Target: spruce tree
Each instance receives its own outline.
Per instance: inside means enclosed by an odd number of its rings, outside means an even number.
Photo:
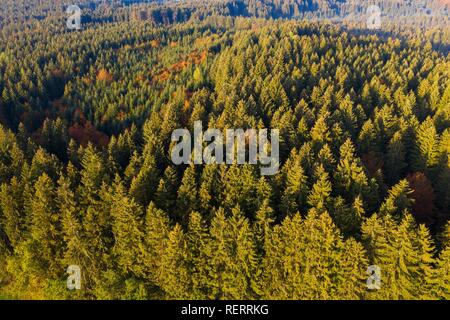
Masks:
[[[347,200],[353,200],[358,194],[364,193],[368,184],[368,180],[363,169],[361,162],[356,156],[354,146],[350,139],[347,139],[340,149],[340,161],[337,167],[337,171],[334,175],[337,189]]]
[[[366,272],[368,264],[368,260],[366,256],[366,252],[362,244],[353,238],[348,238],[344,243],[338,259],[339,268],[338,268],[336,277],[337,281],[334,281],[333,291],[331,291],[331,297],[334,299],[359,300],[363,298],[367,289],[366,284],[367,276]]]
[[[432,294],[433,290],[437,284],[436,272],[434,266],[436,262],[434,257],[435,253],[435,247],[429,231],[423,224],[420,224],[416,232],[415,239],[415,250],[417,250],[419,259],[416,281],[417,288],[415,293],[417,298],[428,300],[433,298]]]
[[[393,184],[398,182],[399,179],[402,175],[403,170],[405,169],[407,165],[405,157],[406,152],[404,144],[402,140],[401,132],[396,132],[390,141],[388,147],[387,157],[386,164],[386,177],[388,182]]]
[[[93,287],[92,279],[89,277],[90,273],[89,271],[93,268],[95,258],[88,252],[83,233],[80,213],[77,209],[78,205],[76,197],[70,186],[70,181],[62,175],[58,181],[58,187],[56,193],[57,208],[61,218],[61,229],[64,242],[64,248],[62,264],[64,268],[75,265],[80,267],[82,279],[82,284],[81,289],[85,292]]]
[[[155,196],[155,204],[160,208],[164,210],[170,214],[170,216],[176,218],[178,214],[174,211],[176,203],[177,178],[176,172],[172,166],[168,166],[164,172],[163,176],[160,180]]]
[[[299,156],[293,155],[288,161],[286,165],[287,170],[286,175],[285,189],[281,198],[281,205],[280,205],[282,212],[286,215],[293,214],[300,210],[301,207],[304,207],[305,203],[305,199],[308,192],[306,181],[307,178],[301,165]]]
[[[329,175],[324,169],[322,165],[316,167],[314,176],[316,181],[312,187],[310,192],[308,196],[308,205],[319,210],[324,210],[329,202],[329,197],[332,190],[332,186],[329,180]]]
[[[37,254],[41,263],[40,265],[44,274],[52,275],[59,274],[64,270],[60,266],[62,252],[61,248],[62,244],[62,239],[60,226],[61,222],[61,218],[56,209],[55,196],[55,188],[54,184],[48,175],[44,173],[38,179],[35,184],[34,189],[35,194],[31,202],[32,215],[31,236],[38,248]]]
[[[177,196],[177,200],[176,204],[178,217],[180,219],[186,219],[191,211],[197,210],[198,204],[197,186],[196,179],[196,173],[193,164],[185,170],[181,183],[181,185],[178,190]]]
[[[189,217],[188,230],[186,234],[187,248],[186,252],[187,258],[187,262],[191,279],[191,286],[189,298],[192,299],[207,299],[211,297],[211,291],[208,285],[208,268],[209,262],[207,254],[207,249],[210,240],[208,228],[200,213],[193,211]]]
[[[125,274],[130,272],[137,276],[143,276],[144,272],[145,247],[144,243],[142,225],[142,211],[140,206],[136,204],[134,200],[130,198],[126,195],[123,184],[116,177],[115,185],[113,191],[113,200],[111,208],[111,216],[113,219],[112,226],[112,230],[114,238],[114,245],[112,249],[112,254],[120,270]]]
[[[158,273],[158,284],[165,292],[168,299],[186,299],[190,298],[191,292],[191,277],[188,266],[187,249],[186,237],[180,225],[177,224],[169,233],[165,249],[160,262]]]
[[[369,299],[414,299],[418,293],[415,291],[418,272],[419,254],[415,247],[415,241],[414,237],[415,225],[411,215],[405,215],[399,225],[388,215],[381,217],[374,215],[364,223],[362,228],[364,241],[370,258],[370,263],[379,267],[381,271],[381,289],[369,291],[366,296]]]
[[[435,298],[442,300],[450,300],[450,223],[447,223],[444,231],[442,245],[442,249],[436,261],[436,267],[435,271],[436,281],[432,291]]]
[[[26,218],[23,211],[23,192],[22,187],[16,177],[12,177],[10,184],[2,184],[0,190],[0,206],[2,214],[1,224],[9,245],[14,246],[23,240],[27,227]]]
[[[414,169],[417,171],[424,171],[428,168],[435,166],[437,163],[438,158],[438,154],[439,138],[435,127],[433,122],[431,118],[427,118],[427,120],[421,123],[416,133],[416,147],[414,151]]]
[[[147,208],[145,219],[145,230],[144,234],[145,238],[145,255],[146,277],[151,283],[157,283],[157,277],[159,268],[164,251],[167,245],[168,237],[170,230],[170,222],[167,213],[159,209],[158,210],[152,201]]]
[[[211,222],[210,234],[211,240],[207,249],[209,260],[210,258],[210,270],[211,286],[215,298],[224,299],[248,299],[255,298],[255,294],[252,282],[252,278],[256,271],[257,267],[255,240],[249,222],[243,215],[239,208],[234,208],[230,217],[226,218],[224,210],[219,209]]]
[[[380,214],[384,215],[388,214],[394,217],[401,217],[404,211],[410,209],[414,201],[410,197],[411,193],[413,192],[410,188],[407,180],[402,180],[397,184],[390,189],[388,196],[381,206],[380,209]]]
[[[205,165],[200,179],[200,187],[198,192],[199,202],[199,207],[203,215],[212,217],[213,212],[213,208],[216,208],[221,201],[221,197],[220,196],[221,192],[220,187],[220,177],[219,166],[214,164]]]

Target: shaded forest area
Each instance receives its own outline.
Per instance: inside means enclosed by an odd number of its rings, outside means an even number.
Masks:
[[[177,24],[126,18],[132,11],[93,7],[81,31],[65,30],[64,14],[43,16],[40,10],[53,10],[59,2],[42,1],[30,11],[24,2],[5,1],[0,5],[18,14],[1,16],[0,49],[0,296],[34,299],[449,299],[450,291],[450,57],[445,49],[450,31],[441,24],[406,29],[392,24],[381,32],[363,32],[350,24],[298,20],[268,19],[266,15],[252,13],[250,17],[236,17],[219,11],[200,17],[190,13]],[[243,165],[174,166],[170,160],[171,134],[175,128],[191,128],[200,119],[205,128],[280,128],[280,173],[272,177],[260,176],[258,166]],[[68,265],[80,265],[82,272],[82,290],[69,292],[66,287]],[[382,271],[382,289],[373,291],[366,288],[367,266],[378,265]],[[324,1],[331,9],[342,7],[344,2]],[[293,2],[265,2],[276,8]],[[311,2],[294,1],[299,5],[309,6]]]

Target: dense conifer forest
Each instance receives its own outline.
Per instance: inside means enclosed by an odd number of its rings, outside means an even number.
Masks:
[[[271,0],[137,1],[77,1],[83,13],[81,30],[69,30],[66,25],[68,1],[6,0],[0,1],[0,298],[43,299],[450,299],[450,30],[448,1]],[[193,130],[195,121],[202,121],[204,128],[276,128],[280,130],[280,171],[274,176],[261,176],[258,165],[174,165],[170,158],[172,132],[179,127]],[[365,29],[367,2],[378,4],[383,12],[381,30]],[[82,277],[81,290],[67,290],[67,267],[79,265]],[[368,267],[376,265],[381,269],[381,289],[367,288]]]

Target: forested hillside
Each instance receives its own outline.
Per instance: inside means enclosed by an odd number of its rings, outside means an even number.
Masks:
[[[40,1],[40,5],[27,9],[27,1],[1,1],[0,55],[0,297],[28,299],[450,299],[450,83],[449,30],[444,21],[407,30],[393,23],[381,31],[364,31],[345,23],[337,25],[324,21],[270,19],[306,10],[348,10],[356,1],[241,1],[218,3],[224,8],[246,8],[248,15],[214,11],[202,16],[196,6],[177,7],[180,20],[154,21],[139,10],[167,10],[171,3],[145,5],[114,2],[100,8],[94,1],[86,3],[83,30],[67,30],[59,1]],[[280,172],[273,176],[261,176],[258,165],[174,165],[170,159],[171,133],[178,128],[193,130],[194,121],[202,121],[204,128],[271,128],[280,130]],[[81,266],[83,289],[70,291],[66,288],[67,266]],[[368,290],[366,270],[371,264],[381,267],[381,290]]]

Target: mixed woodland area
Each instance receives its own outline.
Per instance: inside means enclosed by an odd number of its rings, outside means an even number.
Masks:
[[[1,0],[0,5],[0,298],[36,299],[450,299],[450,49],[449,6],[447,1],[272,0],[168,1],[77,1],[83,11],[81,31],[66,28],[66,0]],[[170,156],[172,130],[179,128],[193,129],[194,121],[201,120],[204,128],[276,128],[280,130],[280,172],[273,176],[261,176],[257,165],[173,165]],[[383,30],[365,30],[365,7],[369,2],[379,4],[383,13]],[[70,291],[66,288],[67,266],[80,265],[83,289]],[[381,290],[368,290],[366,284],[370,264],[381,267]]]

